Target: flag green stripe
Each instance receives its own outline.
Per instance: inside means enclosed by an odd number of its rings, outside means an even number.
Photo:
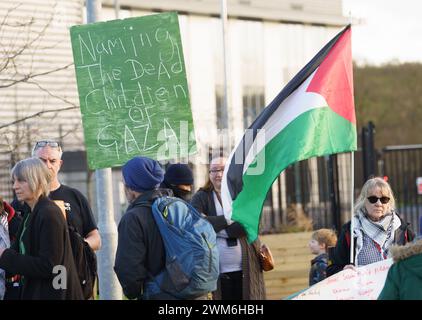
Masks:
[[[232,219],[239,222],[247,229],[249,243],[257,238],[261,211],[267,192],[274,181],[284,169],[292,163],[313,157],[356,150],[356,127],[351,122],[334,112],[328,107],[324,107],[310,110],[302,114],[289,124],[277,135],[273,138],[257,156],[258,161],[252,162],[247,172],[259,168],[260,158],[265,158],[265,171],[259,175],[243,174],[243,190],[233,202],[232,213]]]

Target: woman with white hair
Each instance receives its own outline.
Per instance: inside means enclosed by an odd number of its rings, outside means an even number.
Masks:
[[[366,181],[356,202],[355,208],[353,238],[354,244],[354,265],[350,265],[350,249],[351,235],[350,237],[351,222],[346,223],[342,228],[337,244],[330,259],[332,263],[328,266],[327,271],[328,276],[340,271],[345,268],[352,268],[355,266],[362,266],[383,260],[388,258],[388,252],[391,245],[396,244],[403,245],[413,240],[414,234],[409,227],[408,223],[404,222],[396,212],[394,195],[389,184],[383,179],[379,177],[375,177]]]
[[[28,204],[31,210],[24,218],[16,239],[11,248],[7,249],[0,249],[0,267],[11,275],[19,274],[20,299],[28,300],[51,299],[57,300],[72,299],[83,299],[82,293],[75,267],[65,218],[60,208],[52,201],[48,197],[51,174],[46,165],[40,160],[36,158],[30,158],[18,162],[12,169],[11,175],[13,182],[13,188],[19,201],[23,201]]]

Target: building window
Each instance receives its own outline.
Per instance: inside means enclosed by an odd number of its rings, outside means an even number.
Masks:
[[[243,124],[245,129],[249,127],[265,107],[264,87],[259,87],[245,86],[243,96]]]
[[[220,85],[216,85],[216,121],[217,129],[226,129],[228,128],[227,121],[227,115],[225,114],[224,105],[224,86]]]

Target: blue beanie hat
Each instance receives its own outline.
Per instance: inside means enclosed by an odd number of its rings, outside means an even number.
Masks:
[[[165,183],[172,185],[192,185],[194,181],[193,176],[192,170],[190,169],[188,165],[179,163],[175,164],[173,164],[168,167],[164,176],[164,179]]]
[[[157,188],[162,181],[164,177],[164,173],[158,162],[152,159],[145,157],[140,157],[140,156],[132,159],[126,162],[126,163],[122,168],[122,172],[126,186],[135,191],[139,192],[143,192]]]

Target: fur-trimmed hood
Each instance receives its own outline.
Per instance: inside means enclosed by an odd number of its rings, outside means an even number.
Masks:
[[[394,262],[398,262],[398,261],[406,259],[410,257],[418,254],[422,254],[422,239],[419,240],[414,242],[411,242],[403,246],[395,245],[391,246],[389,251],[390,251],[389,255],[393,258]]]

